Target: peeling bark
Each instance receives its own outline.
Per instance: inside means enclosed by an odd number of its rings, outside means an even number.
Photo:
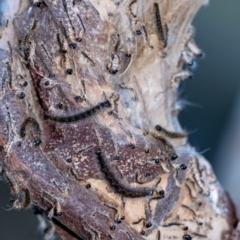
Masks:
[[[57,234],[63,239],[236,239],[240,232],[234,229],[237,223],[234,206],[228,196],[219,184],[208,162],[187,143],[187,135],[180,127],[177,117],[182,106],[177,97],[177,89],[180,81],[192,75],[184,66],[191,65],[194,58],[202,53],[193,41],[194,33],[191,21],[205,0],[159,1],[126,1],[45,0],[32,2],[10,1],[5,3],[9,9],[8,24],[2,27],[0,46],[0,99],[1,103],[0,116],[0,166],[9,182],[12,193],[16,195],[16,200],[12,202],[12,206],[17,209],[27,207],[30,203],[44,209],[37,211],[39,218],[49,230],[45,239],[49,239]]]

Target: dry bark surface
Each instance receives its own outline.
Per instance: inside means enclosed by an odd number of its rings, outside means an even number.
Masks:
[[[192,65],[192,60],[202,53],[193,41],[194,31],[191,23],[194,16],[205,0],[154,0],[143,1],[137,0],[104,1],[96,0],[46,0],[33,2],[23,1],[5,1],[5,21],[1,31],[0,54],[0,162],[2,172],[9,182],[12,193],[17,197],[11,202],[14,209],[26,208],[30,204],[35,206],[34,210],[46,231],[44,239],[88,239],[147,239],[151,240],[174,239],[238,239],[239,231],[235,229],[237,222],[234,206],[226,193],[218,183],[209,163],[187,143],[187,135],[180,127],[177,117],[182,105],[177,96],[177,89],[180,81],[192,76],[185,65]]]

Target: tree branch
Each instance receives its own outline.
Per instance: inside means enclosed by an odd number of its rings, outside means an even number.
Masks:
[[[14,208],[27,207],[28,203],[36,205],[48,212],[47,217],[53,219],[57,233],[66,239],[124,239],[227,239],[237,223],[234,207],[230,199],[218,183],[209,163],[188,144],[186,135],[179,125],[177,116],[182,106],[177,97],[177,89],[180,81],[192,75],[188,70],[182,70],[185,65],[191,65],[194,58],[202,53],[193,41],[194,29],[190,24],[197,11],[205,1],[200,0],[164,1],[71,1],[67,0],[57,1],[43,0],[32,3],[6,2],[6,6],[11,7],[8,24],[2,31],[0,46],[5,50],[0,51],[1,96],[0,123],[1,167],[9,182],[12,193],[16,195],[16,200],[12,203]],[[40,216],[46,218],[44,211]]]

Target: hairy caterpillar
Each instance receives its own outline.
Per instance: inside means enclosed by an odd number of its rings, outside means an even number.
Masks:
[[[97,156],[103,172],[108,180],[114,188],[116,188],[118,193],[122,194],[127,197],[131,197],[133,198],[137,197],[152,196],[154,192],[152,189],[148,188],[133,188],[125,186],[123,183],[119,182],[111,172],[104,159],[100,150],[99,149],[96,153]]]
[[[93,115],[98,112],[103,108],[107,108],[111,107],[111,105],[109,101],[105,101],[97,105],[92,108],[89,109],[84,112],[79,113],[69,116],[53,116],[46,113],[44,113],[46,117],[47,118],[54,121],[59,122],[65,123],[78,121],[84,119]]]
[[[157,3],[154,3],[155,14],[156,20],[157,29],[159,34],[160,40],[164,42],[164,48],[166,47],[167,43],[166,35],[167,31],[167,27],[165,24],[163,28],[160,12],[159,7]]]
[[[186,134],[185,133],[181,133],[171,132],[165,129],[159,125],[156,125],[155,129],[159,132],[163,133],[164,135],[170,138],[182,138],[186,137]]]
[[[26,130],[28,125],[32,126],[31,127],[33,137],[32,142],[34,146],[39,146],[41,143],[41,138],[40,140],[41,133],[40,128],[38,123],[35,119],[31,118],[27,118],[23,123],[20,129],[20,135],[23,139],[26,135]]]

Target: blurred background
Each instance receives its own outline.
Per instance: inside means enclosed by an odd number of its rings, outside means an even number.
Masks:
[[[204,58],[197,60],[198,67],[194,71],[194,78],[183,82],[181,86],[181,98],[189,101],[192,105],[185,108],[181,113],[179,117],[182,127],[192,133],[189,137],[190,143],[210,161],[217,176],[222,185],[230,194],[234,198],[235,203],[239,203],[239,211],[240,209],[240,191],[238,191],[238,183],[240,180],[240,111],[240,0],[211,0],[209,5],[202,8],[199,12],[193,23],[196,29],[196,35],[195,39],[199,47],[206,53]],[[8,211],[9,207],[10,191],[8,186],[5,182],[0,182],[0,240],[37,240],[43,239],[37,228],[38,224],[37,220],[30,210],[12,211]],[[12,226],[12,230],[8,229]]]
[[[240,166],[240,26],[240,1],[236,0],[225,1],[223,0],[210,0],[209,4],[200,10],[193,23],[196,29],[196,34],[195,39],[197,44],[205,53],[205,58],[197,60],[198,67],[194,71],[194,79],[184,81],[180,87],[181,96],[193,104],[180,113],[179,117],[181,125],[191,133],[189,137],[189,142],[210,161],[216,174],[218,179],[223,186],[225,190],[229,192],[235,203],[238,203],[238,214],[240,217],[240,193],[239,189],[240,173],[239,174]]]

